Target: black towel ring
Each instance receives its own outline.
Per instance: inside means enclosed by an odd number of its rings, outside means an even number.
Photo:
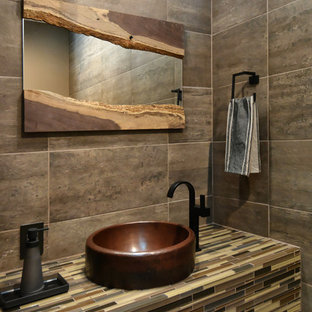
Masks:
[[[254,72],[245,71],[241,72],[233,74],[232,79],[232,90],[231,99],[234,99],[235,95],[235,80],[236,76],[247,75],[249,75],[249,84],[254,85],[258,84],[259,82],[259,75],[255,75],[257,74]],[[254,93],[253,96],[254,96],[254,100],[256,100],[256,93]]]

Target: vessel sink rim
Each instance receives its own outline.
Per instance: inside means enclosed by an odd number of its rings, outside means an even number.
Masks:
[[[171,222],[161,221],[135,221],[131,222],[116,224],[110,226],[104,227],[96,231],[89,235],[86,242],[86,246],[98,252],[103,253],[114,255],[127,256],[136,257],[136,256],[140,257],[143,255],[148,256],[152,256],[170,252],[183,246],[190,244],[194,239],[195,241],[195,236],[192,230],[188,227],[181,224]],[[100,232],[104,230],[126,225],[137,224],[144,224],[146,223],[157,223],[166,224],[179,227],[184,229],[188,232],[188,236],[180,242],[171,246],[166,247],[150,251],[132,252],[124,251],[120,251],[115,249],[111,249],[99,246],[93,240],[94,236]]]

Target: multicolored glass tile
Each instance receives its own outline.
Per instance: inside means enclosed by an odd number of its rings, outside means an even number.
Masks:
[[[28,304],[20,307],[17,311],[51,311],[94,312],[98,311],[109,312],[173,312],[177,311],[184,312],[192,311],[197,312],[221,312],[225,311],[238,312],[256,312],[283,311],[296,312],[301,310],[301,257],[299,248],[278,241],[214,224],[200,226],[200,243],[202,250],[196,254],[196,263],[194,271],[187,279],[173,285],[145,290],[135,290],[129,291],[118,289],[108,289],[90,282],[84,274],[84,254],[43,264],[43,272],[45,276],[52,275],[58,272],[67,280],[70,286],[69,292],[64,294]],[[21,271],[17,270],[0,274],[0,289],[11,288],[20,281]]]

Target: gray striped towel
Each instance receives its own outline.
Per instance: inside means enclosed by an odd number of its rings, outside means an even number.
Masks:
[[[260,154],[259,139],[259,132],[258,109],[253,96],[237,99],[231,99],[228,109],[226,137],[225,168],[225,172],[234,173],[247,176],[251,173],[259,173],[261,170]]]

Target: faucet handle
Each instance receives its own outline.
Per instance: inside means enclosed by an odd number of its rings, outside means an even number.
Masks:
[[[199,212],[199,216],[203,217],[207,217],[210,216],[210,208],[205,206],[205,195],[200,195],[200,203]]]
[[[205,195],[200,195],[200,208],[205,208]]]

